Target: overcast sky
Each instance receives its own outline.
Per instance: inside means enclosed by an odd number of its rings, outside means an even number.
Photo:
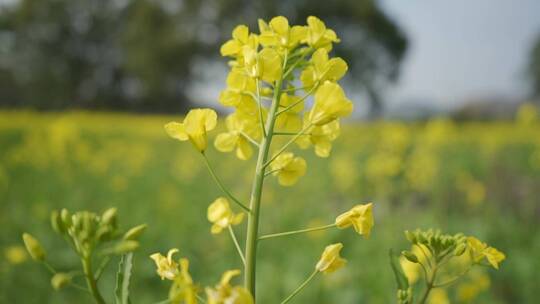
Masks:
[[[389,101],[393,103],[428,101],[444,107],[453,107],[470,98],[501,96],[511,97],[524,96],[527,90],[524,73],[529,53],[535,37],[540,36],[540,0],[381,0],[383,6],[388,14],[403,28],[410,40],[410,47],[402,69],[402,73],[398,86],[391,90]]]

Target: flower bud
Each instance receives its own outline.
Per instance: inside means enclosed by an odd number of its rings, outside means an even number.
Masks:
[[[70,284],[72,280],[72,276],[66,273],[56,273],[51,279],[51,284],[53,288],[57,291]]]
[[[132,240],[124,240],[119,243],[113,248],[112,253],[121,255],[136,250],[139,246],[139,242]]]
[[[456,256],[460,256],[464,253],[467,248],[467,245],[464,243],[462,243],[458,245],[454,251],[454,255]]]
[[[115,208],[108,208],[103,214],[101,218],[101,222],[104,224],[111,225],[114,227],[116,226],[117,213],[117,209]]]
[[[27,233],[23,233],[22,237],[26,248],[31,257],[36,261],[44,261],[46,255],[45,251],[41,245],[38,240],[31,235]]]
[[[407,230],[405,231],[405,235],[408,241],[412,243],[412,244],[416,244],[418,241],[416,236],[415,233],[411,232]]]
[[[60,234],[62,234],[65,232],[65,228],[61,219],[60,213],[56,210],[53,210],[51,214],[51,225],[54,231]]]
[[[71,218],[68,210],[64,208],[65,209],[62,209],[60,213],[60,217],[64,227],[66,228],[66,230],[70,228],[72,225],[72,220]]]
[[[413,263],[419,263],[417,256],[413,253],[409,251],[402,251],[401,254],[409,261]]]
[[[141,224],[143,225],[139,225],[132,228],[126,232],[123,238],[125,240],[137,240],[144,231],[146,230],[147,226],[146,224]]]

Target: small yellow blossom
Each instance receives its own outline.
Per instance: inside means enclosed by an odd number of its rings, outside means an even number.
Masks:
[[[372,209],[373,203],[369,203],[367,204],[360,204],[353,207],[353,208],[337,217],[335,222],[338,228],[343,229],[352,226],[357,233],[367,238],[369,237],[372,228],[374,224]]]
[[[254,302],[252,295],[250,294],[248,290],[241,286],[231,286],[230,281],[233,277],[238,275],[241,273],[240,270],[230,270],[225,272],[222,276],[220,283],[214,288],[207,287],[206,290],[208,304],[253,304]]]
[[[307,167],[306,162],[303,158],[299,157],[295,157],[293,153],[288,152],[280,154],[271,164],[270,167],[273,172],[273,176],[277,176],[279,184],[283,186],[290,186],[295,184],[299,178],[305,175]]]
[[[312,54],[311,60],[312,64],[304,69],[301,74],[300,78],[304,88],[310,88],[318,83],[323,83],[328,80],[329,81],[336,82],[344,76],[348,68],[346,62],[342,59],[338,57],[330,59],[329,60],[328,53],[325,49],[319,49]]]
[[[326,274],[331,273],[337,270],[345,265],[347,261],[340,256],[340,252],[343,247],[343,243],[332,244],[327,246],[324,250],[319,261],[318,262],[315,267],[318,271]]]
[[[217,234],[231,225],[237,225],[241,223],[243,219],[244,213],[234,214],[230,207],[229,201],[223,197],[218,197],[208,208],[207,213],[207,217],[209,221],[213,224],[211,228],[211,234]]]
[[[305,149],[312,145],[314,146],[315,150],[315,154],[320,157],[325,158],[329,156],[332,149],[332,142],[339,136],[340,132],[340,127],[339,120],[338,119],[321,126],[314,126],[310,128],[306,131],[306,135],[300,137],[296,142],[300,148]]]
[[[197,304],[197,287],[194,285],[193,280],[189,272],[189,261],[183,257],[180,261],[180,273],[175,277],[174,282],[169,292],[169,299],[170,303],[175,304]]]
[[[261,34],[259,37],[259,41],[264,47],[273,46],[278,46],[287,49],[293,49],[299,44],[301,40],[305,40],[307,32],[307,28],[304,26],[296,26],[290,27],[287,19],[282,16],[278,16],[271,19],[268,25],[261,19],[259,19],[259,26]]]
[[[232,31],[232,39],[224,43],[221,47],[220,51],[222,56],[236,56],[241,52],[243,45],[253,45],[257,39],[255,35],[250,35],[248,27],[245,25],[239,25]]]
[[[243,66],[248,76],[254,78],[259,78],[269,83],[272,83],[280,78],[282,71],[282,59],[278,52],[274,49],[268,48],[263,48],[259,53],[256,48],[257,47],[245,46],[242,49]]]
[[[329,51],[332,49],[332,43],[336,43],[340,42],[335,32],[331,29],[327,29],[324,23],[318,18],[310,15],[307,19],[308,27],[306,38],[303,42],[307,43],[310,46],[317,49],[319,48],[323,48]]]
[[[314,99],[315,99],[314,104],[309,114],[309,122],[314,125],[319,126],[324,125],[341,117],[351,115],[353,108],[353,104],[345,95],[344,91],[338,84],[328,81],[327,81],[317,89]]]
[[[183,123],[171,122],[165,125],[165,129],[170,137],[183,141],[190,140],[197,150],[204,152],[207,146],[207,131],[214,129],[217,123],[217,115],[215,111],[211,109],[194,109],[189,111],[184,120]]]
[[[488,247],[486,243],[481,242],[481,241],[474,237],[468,237],[467,240],[470,250],[471,256],[474,262],[479,264],[485,257],[490,265],[495,269],[499,269],[499,265],[506,257],[503,253],[492,247]]]
[[[258,138],[260,135],[258,124],[258,120],[252,119],[248,116],[237,112],[230,115],[226,118],[226,126],[229,132],[222,133],[217,136],[214,143],[217,150],[223,152],[229,152],[236,149],[236,154],[239,159],[246,160],[252,156],[253,150],[249,141],[245,136],[249,136],[252,138]],[[252,118],[258,116],[251,116]]]
[[[219,100],[220,103],[225,106],[233,106],[244,111],[253,112],[257,107],[251,94],[255,94],[256,90],[256,84],[255,79],[249,77],[239,69],[232,69],[226,78],[227,88],[220,93]]]
[[[169,250],[166,257],[159,253],[153,253],[150,257],[155,263],[157,268],[157,272],[163,281],[163,279],[174,280],[179,274],[178,263],[173,260],[172,256],[180,250],[175,248]]]

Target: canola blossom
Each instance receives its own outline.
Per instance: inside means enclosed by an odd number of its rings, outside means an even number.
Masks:
[[[352,226],[357,233],[367,238],[370,236],[371,230],[374,225],[374,221],[372,211],[373,206],[372,202],[367,204],[360,204],[355,206],[348,211],[338,216],[335,221],[337,228],[344,229]]]
[[[327,246],[324,250],[319,261],[317,263],[315,267],[317,271],[327,274],[334,272],[341,268],[345,265],[347,261],[340,256],[340,252],[343,247],[343,243],[332,244]]]
[[[161,278],[162,279],[174,280],[179,274],[178,263],[173,260],[173,255],[180,251],[176,248],[169,250],[166,257],[159,253],[153,253],[150,257],[155,263],[157,268],[156,271]]]
[[[227,228],[232,225],[237,225],[241,223],[243,219],[244,215],[243,213],[235,214],[232,211],[228,200],[224,197],[220,197],[213,202],[208,208],[207,215],[208,220],[213,224],[211,228],[211,234],[219,234],[222,230]]]

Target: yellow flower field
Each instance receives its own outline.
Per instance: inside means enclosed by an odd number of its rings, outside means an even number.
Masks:
[[[311,282],[312,286],[296,298],[298,303],[389,303],[395,301],[395,285],[387,258],[388,246],[400,248],[406,244],[402,231],[432,227],[455,233],[473,234],[502,250],[508,257],[495,277],[487,267],[471,272],[451,290],[439,289],[431,295],[431,303],[534,303],[536,299],[540,249],[540,121],[533,107],[523,106],[513,121],[487,122],[456,122],[446,119],[410,123],[386,121],[344,122],[330,152],[324,142],[314,143],[315,149],[297,153],[310,165],[296,163],[294,158],[280,160],[275,163],[291,171],[281,171],[267,183],[261,207],[266,212],[260,228],[262,234],[303,228],[302,223],[325,224],[354,205],[373,202],[376,227],[366,241],[354,242],[343,251],[348,258],[347,267],[322,280]],[[0,303],[69,303],[82,298],[74,291],[56,292],[47,285],[49,274],[28,262],[30,258],[22,248],[21,233],[30,230],[48,248],[55,248],[51,261],[62,261],[61,265],[74,265],[78,262],[59,238],[51,238],[49,216],[51,210],[66,207],[73,211],[87,209],[98,212],[110,207],[118,207],[123,228],[142,223],[149,224],[133,263],[139,276],[132,282],[137,303],[151,303],[167,292],[168,287],[155,279],[155,266],[148,255],[178,247],[182,256],[190,256],[190,274],[207,287],[217,284],[211,274],[221,273],[239,259],[229,240],[217,233],[223,219],[243,226],[246,222],[217,210],[211,217],[216,227],[209,240],[211,225],[206,218],[208,204],[222,194],[206,170],[199,154],[189,145],[170,140],[162,126],[171,121],[183,121],[181,117],[84,112],[42,113],[27,111],[2,111],[0,115],[0,240]],[[285,297],[304,277],[305,269],[311,269],[325,247],[321,245],[359,237],[356,232],[371,227],[355,227],[344,231],[313,231],[306,237],[290,237],[277,240],[259,253],[260,303],[274,303]],[[253,160],[237,161],[252,153],[241,147],[246,143],[226,141],[219,149],[238,152],[225,154],[208,144],[206,153],[222,180],[238,196],[248,198],[254,165]],[[216,131],[207,135],[213,143],[217,134],[227,134],[220,120]],[[104,278],[108,286],[114,286],[113,276]],[[416,270],[403,263],[413,279]],[[355,225],[354,216],[349,214],[347,225]],[[314,162],[315,153],[329,156]],[[292,182],[296,182],[296,187],[279,187]]]

